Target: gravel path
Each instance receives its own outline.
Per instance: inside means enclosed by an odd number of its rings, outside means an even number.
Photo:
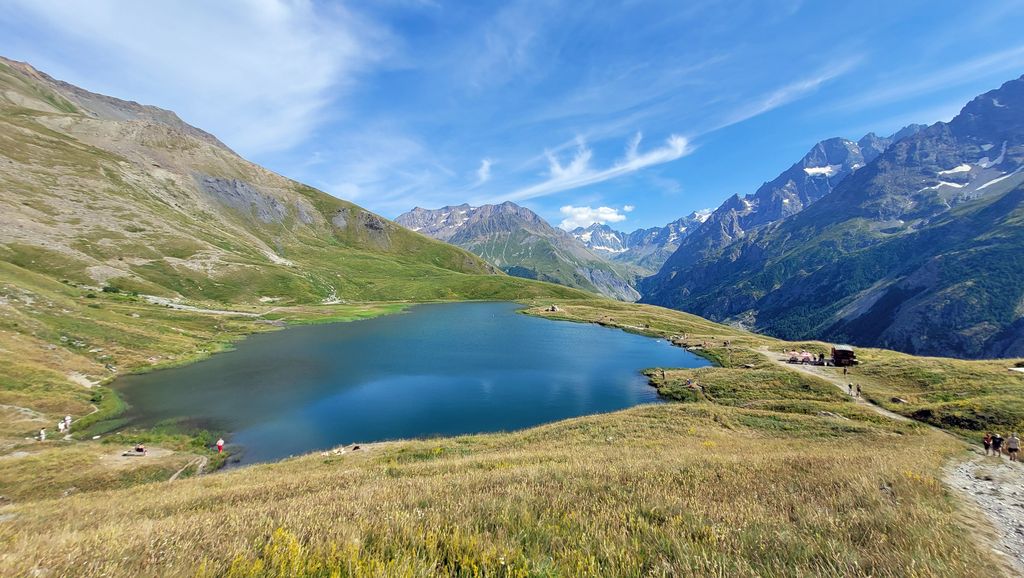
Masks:
[[[974,512],[981,513],[986,523],[982,528],[972,528],[979,540],[983,540],[1017,575],[1024,576],[1024,463],[1013,464],[1006,458],[977,456],[971,459],[953,464],[947,471],[943,481]],[[757,351],[777,365],[825,379],[833,384],[843,392],[847,393],[846,383],[842,378],[818,366],[791,364],[781,354],[764,347]],[[853,397],[855,401],[869,407],[876,412],[898,421],[912,421],[907,417],[894,413],[869,402],[861,397]]]
[[[834,375],[820,366],[787,363],[789,358],[782,357],[786,354],[771,351],[765,346],[756,351],[767,357],[771,362],[788,369],[797,371],[824,379],[837,387],[843,393],[849,396],[846,382],[839,376]],[[850,396],[855,402],[893,420],[907,422],[912,420],[906,417],[887,410],[868,401],[862,397]]]
[[[944,481],[962,497],[973,503],[985,516],[995,531],[990,542],[997,553],[1006,559],[1016,572],[1024,577],[1024,467],[1021,463],[1011,464],[1007,458],[979,457],[956,464],[949,469]]]
[[[263,314],[228,310],[206,309],[180,303],[174,300],[157,296],[143,295],[146,301],[152,304],[163,306],[177,310],[217,315],[231,315],[249,317],[259,317]]]

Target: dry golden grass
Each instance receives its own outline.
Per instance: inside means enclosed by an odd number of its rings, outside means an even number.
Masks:
[[[0,457],[0,487],[5,498],[17,502],[28,499],[50,498],[79,493],[111,489],[167,479],[175,472],[196,458],[195,454],[185,451],[173,451],[162,448],[143,458],[121,457],[122,453],[131,448],[133,444],[108,444],[49,441],[44,443],[29,442]]]
[[[914,356],[892,351],[868,348],[856,348],[861,363],[841,379],[862,385],[864,397],[874,403],[899,414],[933,425],[962,436],[978,439],[983,431],[1011,432],[1024,430],[1024,373],[1008,370],[1023,360],[966,360]],[[786,342],[742,331],[681,312],[651,306],[609,303],[595,300],[558,302],[559,312],[552,313],[543,310],[545,304],[539,303],[528,311],[531,315],[585,322],[595,322],[661,337],[685,334],[689,343],[699,345],[707,342],[709,348],[696,351],[725,367],[749,366],[758,370],[765,369],[763,356],[748,349],[767,347],[776,352],[795,349],[828,354],[831,345],[823,342]],[[716,381],[728,383],[730,372],[706,369],[715,374]],[[822,368],[823,373],[843,376],[840,368]],[[732,342],[730,350],[722,347],[725,340]]]
[[[953,503],[940,482],[942,466],[963,448],[954,438],[912,423],[895,423],[847,400],[825,381],[772,366],[748,348],[785,345],[675,311],[595,300],[560,302],[558,313],[530,311],[547,317],[598,322],[652,335],[679,336],[714,346],[702,352],[727,367],[650,373],[656,386],[669,396],[682,391],[684,379],[696,377],[710,394],[686,404],[663,404],[555,423],[522,432],[384,444],[346,455],[317,455],[174,482],[143,483],[148,479],[164,479],[186,452],[153,470],[106,472],[86,462],[110,447],[92,443],[34,456],[46,474],[32,488],[28,460],[0,478],[19,500],[0,508],[0,575],[341,576],[399,575],[518,576],[790,576],[994,576],[1002,571],[959,523]],[[83,490],[65,497],[51,474],[66,454]],[[874,382],[866,368],[900,367],[884,355],[866,351],[863,376],[871,389],[886,383],[881,373]],[[284,311],[292,323],[324,313],[332,318],[349,314],[345,309]],[[902,370],[888,387],[907,392],[916,382],[913,373]]]
[[[838,420],[697,404],[664,404],[566,421],[516,433],[386,444],[339,456],[312,456],[205,477],[12,505],[2,511],[8,518],[0,527],[0,574],[15,576],[41,571],[53,575],[217,575],[240,576],[482,575],[521,576],[758,575],[991,576],[999,572],[961,531],[938,477],[941,464],[960,449],[948,437],[929,431],[897,433],[880,424],[864,424],[853,432]]]

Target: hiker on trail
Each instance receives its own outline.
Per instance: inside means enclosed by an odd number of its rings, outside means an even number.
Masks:
[[[225,442],[222,437],[217,440],[216,445],[219,454],[223,452],[223,450]]]
[[[41,428],[39,432],[39,440],[41,441],[45,441],[46,439],[46,432],[45,428]]]
[[[861,395],[861,386],[862,385],[858,384],[856,386],[856,397],[860,397]]]
[[[986,433],[983,437],[982,441],[986,456],[991,454],[993,439],[991,433]]]
[[[70,432],[72,423],[72,419],[70,415],[66,415],[64,419],[64,430],[66,430],[69,434]]]
[[[853,385],[852,383],[848,383],[848,391],[849,395],[853,396]]]
[[[1015,431],[1011,436],[1011,437],[1006,440],[1007,450],[1011,461],[1015,462],[1019,461],[1020,445],[1020,439]]]
[[[993,451],[995,456],[1001,456],[1003,442],[1004,440],[1000,434],[996,433],[992,439],[992,443]]]
[[[848,375],[848,367],[846,367],[844,366],[843,370],[843,374],[844,376]]]

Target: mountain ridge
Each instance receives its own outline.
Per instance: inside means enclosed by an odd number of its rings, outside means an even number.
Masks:
[[[417,235],[361,207],[286,178],[243,159],[210,134],[181,121],[174,112],[92,93],[55,79],[24,63],[0,59],[0,133],[5,161],[0,166],[0,181],[6,193],[0,200],[0,258],[23,268],[88,286],[107,287],[165,297],[221,301],[246,301],[265,298],[299,302],[409,297],[402,290],[428,298],[478,294],[467,282],[471,276],[498,276],[482,285],[504,284],[510,291],[545,291],[508,278],[469,252]]]
[[[671,259],[657,276],[644,280],[645,301],[684,309],[716,320],[733,322],[778,336],[794,339],[813,337],[893,348],[916,354],[1007,357],[1023,354],[1021,333],[1024,238],[1019,190],[1024,184],[1024,82],[1022,76],[971,100],[951,122],[938,122],[893,143],[873,160],[838,184],[834,191],[802,210],[696,260],[689,255]]]
[[[711,209],[692,212],[688,215],[675,220],[662,227],[639,228],[628,233],[616,230],[606,224],[594,223],[587,227],[578,227],[569,232],[591,250],[611,260],[631,264],[650,274],[656,272],[676,249],[682,238],[689,234],[711,215]]]
[[[592,252],[570,234],[549,224],[533,211],[507,201],[496,205],[488,204],[474,207],[467,204],[448,206],[432,210],[417,207],[395,218],[395,222],[413,231],[466,249],[509,274],[520,277],[543,280],[599,293],[619,300],[634,301],[640,297],[632,286],[632,276],[624,270]]]

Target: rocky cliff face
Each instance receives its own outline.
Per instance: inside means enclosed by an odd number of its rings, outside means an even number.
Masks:
[[[872,160],[835,185],[835,189],[801,211],[745,235],[714,252],[673,257],[659,274],[646,283],[645,300],[686,310],[715,319],[736,321],[779,336],[797,339],[816,337],[889,347],[915,353],[975,357],[1024,355],[1024,188],[1024,76],[972,100],[950,123],[936,123],[893,142]]]
[[[510,202],[472,207],[466,204],[432,210],[416,208],[396,218],[396,222],[413,231],[465,248],[512,275],[551,282],[592,291],[620,300],[634,301],[640,297],[632,285],[632,276],[625,270],[613,264],[591,251],[571,235],[550,225],[534,212]]]

